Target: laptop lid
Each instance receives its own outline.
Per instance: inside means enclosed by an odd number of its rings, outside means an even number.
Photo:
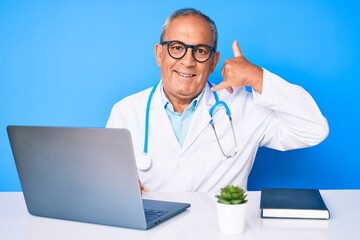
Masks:
[[[92,128],[46,127],[18,126],[9,126],[7,129],[27,208],[30,214],[38,216],[92,223],[138,229],[147,229],[173,216],[189,207],[190,204],[165,202],[149,200],[142,200],[130,132],[126,129]],[[157,219],[147,223],[144,211],[144,203],[152,207],[165,208],[164,219]]]

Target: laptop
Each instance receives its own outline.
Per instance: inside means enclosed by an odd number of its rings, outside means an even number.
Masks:
[[[7,126],[11,146],[28,211],[31,215],[60,219],[137,229],[148,229],[182,212],[191,206],[187,203],[171,202],[142,199],[130,131],[126,129],[92,128],[55,127],[22,126]]]

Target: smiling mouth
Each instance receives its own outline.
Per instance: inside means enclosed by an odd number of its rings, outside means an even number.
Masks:
[[[188,74],[180,72],[179,72],[175,70],[176,73],[181,76],[187,78],[191,78],[196,76],[196,74]]]

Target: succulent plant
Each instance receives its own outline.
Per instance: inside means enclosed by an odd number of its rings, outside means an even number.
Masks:
[[[246,196],[247,197],[246,191],[239,187],[240,186],[230,185],[225,186],[227,187],[221,188],[221,192],[220,195],[216,195],[216,199],[217,198],[219,203],[232,205],[237,204],[243,204],[247,202]]]

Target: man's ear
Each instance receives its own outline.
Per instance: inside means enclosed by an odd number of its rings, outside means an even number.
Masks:
[[[220,56],[220,52],[214,52],[213,60],[212,62],[211,69],[210,73],[213,73],[216,67],[218,62],[219,62]]]
[[[161,44],[156,44],[154,48],[155,55],[157,64],[160,68],[161,65],[162,53],[162,51],[163,48]]]

